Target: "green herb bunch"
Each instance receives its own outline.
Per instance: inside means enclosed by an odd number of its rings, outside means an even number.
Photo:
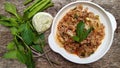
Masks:
[[[37,12],[42,11],[46,9],[51,6],[53,6],[53,2],[52,4],[51,0],[35,0],[33,4],[27,8],[25,9],[23,13],[24,13],[23,16],[18,13],[15,5],[9,2],[6,2],[4,5],[4,7],[6,11],[7,12],[13,15],[11,17],[7,17],[0,14],[0,24],[5,26],[9,28],[10,28],[11,33],[13,36],[13,40],[8,44],[7,45],[8,52],[5,53],[3,57],[9,59],[16,59],[21,62],[25,64],[26,64],[27,68],[35,68],[35,65],[33,60],[33,56],[32,52],[31,47],[35,49],[37,52],[41,53],[45,52],[43,51],[43,47],[45,46],[45,40],[44,33],[40,34],[37,33],[31,23],[32,23],[31,19]],[[25,0],[24,5],[26,5],[31,2],[33,1],[31,0]]]

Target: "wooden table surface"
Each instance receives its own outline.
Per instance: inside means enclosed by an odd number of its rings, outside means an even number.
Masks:
[[[91,1],[98,4],[106,10],[113,14],[115,16],[117,23],[117,28],[115,32],[114,39],[112,45],[110,49],[106,54],[106,55],[99,60],[93,63],[83,65],[79,64],[77,64],[70,62],[65,59],[60,55],[52,51],[52,50],[48,53],[46,54],[48,55],[50,59],[55,61],[60,64],[59,65],[55,65],[54,63],[54,67],[57,68],[120,68],[120,0],[83,0],[86,1]],[[13,38],[8,28],[4,27],[5,26],[0,25],[0,68],[26,68],[26,66],[15,60],[8,60],[1,58],[2,56],[6,51],[6,44],[10,42],[12,39]],[[59,10],[64,6],[69,3],[72,2],[77,1],[75,0],[51,0],[54,2],[54,6],[44,11],[47,12],[53,15],[53,18]],[[23,1],[25,0],[0,0],[0,14],[2,14],[8,16],[10,15],[4,11],[4,7],[3,5],[5,1],[8,1],[14,3],[17,7],[19,12],[22,13],[22,12],[25,7],[23,4]],[[36,66],[36,68],[50,68],[50,64],[48,63],[46,59],[40,58],[35,58]],[[49,30],[45,32],[46,40],[46,45],[45,50],[46,50],[50,49],[48,44],[47,41],[48,36],[50,32],[50,28]]]

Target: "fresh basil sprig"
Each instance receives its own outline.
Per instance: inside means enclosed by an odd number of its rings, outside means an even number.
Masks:
[[[43,49],[45,45],[45,40],[44,33],[40,34],[37,33],[33,27],[31,23],[32,23],[31,19],[37,12],[42,11],[45,9],[46,9],[51,6],[53,6],[53,2],[52,4],[51,0],[35,0],[33,4],[30,7],[26,8],[24,12],[23,11],[23,16],[18,14],[17,9],[15,5],[9,2],[6,2],[4,5],[4,7],[6,11],[7,12],[13,15],[11,16],[13,17],[9,17],[9,18],[0,14],[0,24],[10,28],[11,34],[13,35],[13,39],[7,46],[7,50],[9,51],[5,53],[3,57],[7,59],[16,59],[22,63],[26,64],[27,68],[35,68],[35,64],[33,60],[33,57],[31,47],[33,47],[35,51],[40,52],[38,53],[43,53]],[[31,0],[25,0],[24,4],[26,5],[27,4],[33,1]],[[35,9],[32,9],[33,8]]]
[[[82,40],[86,39],[89,34],[93,29],[91,26],[89,29],[85,29],[85,23],[82,21],[81,21],[77,24],[76,31],[76,35],[72,37],[74,41],[79,42],[84,41]]]

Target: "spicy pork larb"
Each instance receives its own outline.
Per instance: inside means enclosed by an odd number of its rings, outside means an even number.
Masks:
[[[88,8],[83,8],[83,6],[82,5],[78,5],[73,9],[72,9],[66,13],[64,17],[60,20],[57,26],[57,29],[56,38],[58,41],[58,42],[62,44],[62,45],[65,49],[66,50],[70,53],[78,55],[80,57],[87,57],[94,53],[101,43],[105,35],[104,28],[105,28],[103,24],[100,22],[99,17],[100,16],[96,15],[93,13],[89,11],[88,12]]]

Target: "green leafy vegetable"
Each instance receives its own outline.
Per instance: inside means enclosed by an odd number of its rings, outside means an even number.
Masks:
[[[72,36],[73,40],[77,41],[78,43],[80,39],[78,36],[73,36],[73,38]]]
[[[23,32],[22,31],[21,35],[26,44],[29,45],[33,42],[34,38],[34,35],[32,31],[28,25],[29,24],[25,24],[25,26]]]
[[[34,39],[34,44],[38,44],[42,43],[45,44],[45,37],[43,33],[41,34],[36,36],[35,41]]]
[[[87,30],[86,28],[85,30],[85,23],[82,21],[78,23],[76,29],[76,36],[74,36],[72,37],[74,41],[80,42],[87,38],[87,37],[92,30],[92,27]]]
[[[84,30],[85,25],[86,24],[82,21],[78,23],[77,26],[76,32],[78,37],[81,37]]]
[[[32,53],[31,50],[28,50],[27,55],[26,53],[27,59],[26,64],[28,68],[34,68],[35,66],[35,64],[32,57]]]
[[[14,42],[10,42],[7,46],[7,50],[11,50],[15,49],[15,46],[14,48],[15,44]]]
[[[10,32],[14,35],[17,35],[18,31],[17,28],[13,27],[9,29],[12,31]]]
[[[13,3],[7,2],[6,1],[4,8],[5,6],[5,10],[10,13],[14,15],[19,19],[20,19],[19,14],[18,16],[17,11],[15,5],[11,4]]]
[[[0,21],[2,19],[6,19],[8,17],[6,17],[1,14],[0,15]]]
[[[45,43],[45,37],[43,33],[40,35],[40,44],[42,48],[44,47]]]
[[[18,31],[22,33],[24,30],[26,26],[26,24],[22,24],[18,27]]]
[[[0,25],[1,24],[8,27],[14,26],[9,22],[5,21],[0,21]]]
[[[19,50],[24,51],[24,49],[23,45],[19,44],[18,46]]]
[[[17,13],[15,5],[11,4],[10,2],[6,2],[5,5],[5,10],[8,12],[14,14],[12,15],[17,15]]]
[[[26,54],[22,51],[17,51],[19,52],[15,55],[17,55],[17,59],[21,62],[25,64],[26,64],[27,58]]]
[[[11,51],[10,51],[6,53],[5,53],[3,57],[7,59],[17,59],[16,53],[17,55],[17,50],[13,50]]]
[[[43,49],[45,45],[45,38],[43,32],[42,34],[38,34],[33,27],[31,23],[32,23],[31,17],[32,19],[33,15],[40,11],[42,11],[53,5],[54,4],[50,1],[52,0],[35,0],[33,4],[24,10],[24,12],[23,16],[18,14],[17,9],[15,5],[9,2],[6,2],[4,5],[5,10],[9,13],[13,15],[14,16],[9,17],[9,18],[0,14],[0,24],[4,25],[5,26],[10,28],[11,33],[13,36],[13,38],[12,42],[10,42],[7,46],[7,50],[9,51],[5,53],[3,57],[9,59],[16,59],[22,63],[26,64],[27,68],[35,68],[35,64],[33,60],[33,56],[32,51],[30,47],[32,46],[34,49],[40,53],[43,53]],[[24,4],[26,5],[32,1],[33,0],[25,0]]]
[[[33,45],[32,47],[38,52],[43,53],[43,47],[42,49],[41,45]]]
[[[9,18],[9,20],[8,20],[12,25],[13,26],[18,27],[19,24],[16,18],[11,18],[13,17]]]
[[[41,53],[43,53],[43,49],[45,45],[45,38],[43,33],[37,36],[36,37],[34,41],[34,45],[35,43],[36,45],[31,46],[37,51]]]
[[[0,24],[2,24],[2,25],[11,27],[12,26],[16,26],[14,27],[18,26],[17,19],[15,18],[10,17],[12,18],[8,18],[4,16],[0,15]]]
[[[35,65],[32,57],[32,53],[30,49],[26,50],[28,51],[18,50],[18,51],[16,55],[18,60],[23,63],[26,64],[27,68],[35,68]]]

